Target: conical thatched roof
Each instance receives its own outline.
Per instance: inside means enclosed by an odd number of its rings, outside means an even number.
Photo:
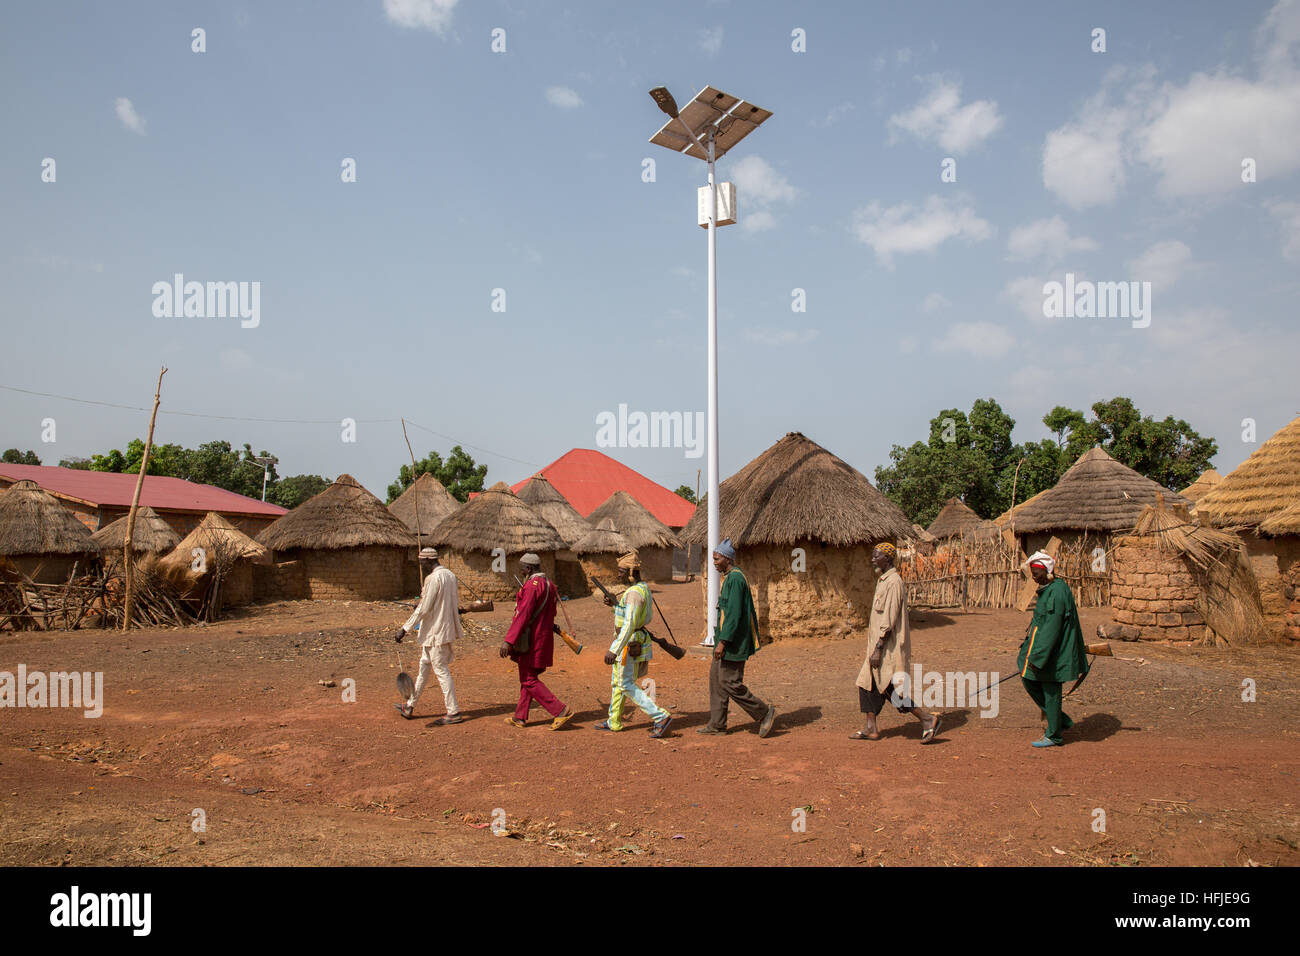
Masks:
[[[633,550],[627,539],[616,530],[612,519],[606,518],[600,521],[596,528],[591,530],[571,547],[576,554],[607,553],[625,554]]]
[[[1156,502],[1158,495],[1162,495],[1168,506],[1190,506],[1190,502],[1114,459],[1103,448],[1097,447],[1085,453],[1066,471],[1057,484],[1016,509],[1015,530],[1017,534],[1062,530],[1077,531],[1130,531],[1144,508]]]
[[[559,532],[567,545],[571,546],[591,532],[592,526],[554,487],[543,475],[534,475],[517,493],[518,498],[538,513]]]
[[[791,432],[720,485],[720,530],[722,538],[730,538],[736,547],[767,544],[788,545],[800,540],[813,540],[836,546],[873,543],[888,539],[903,539],[912,534],[911,525],[897,505],[873,487],[864,475],[801,433]],[[692,545],[703,545],[707,536],[707,507],[704,499],[681,535]]]
[[[172,551],[162,559],[161,564],[173,564],[188,565],[192,562],[194,548],[204,548],[208,553],[226,552],[235,555],[237,559],[246,559],[259,563],[270,563],[271,557],[270,550],[234,526],[219,513],[209,512],[196,528],[180,541]]]
[[[460,508],[461,504],[436,477],[426,472],[422,474],[396,499],[388,506],[389,510],[401,520],[412,533],[417,532],[417,504],[420,533],[426,535],[448,516]]]
[[[97,555],[101,550],[85,526],[53,496],[32,480],[20,480],[0,494],[0,555],[82,554]]]
[[[948,500],[927,530],[936,539],[943,539],[977,531],[984,522],[977,513],[958,498],[953,498]]]
[[[618,532],[623,535],[633,549],[648,547],[666,547],[677,548],[682,546],[682,541],[627,491],[617,491],[588,516],[588,522],[598,524],[606,518],[611,519]]]
[[[1270,536],[1300,536],[1300,502],[1279,512],[1259,525],[1259,531]]]
[[[180,537],[164,519],[148,506],[140,506],[137,511],[132,548],[134,552],[159,554],[169,551],[179,543]],[[103,550],[120,552],[124,549],[129,513],[117,519],[93,534],[92,538]]]
[[[1195,502],[1217,486],[1223,479],[1221,475],[1213,469],[1208,469],[1195,480],[1179,492],[1182,496],[1190,501]]]
[[[1045,489],[1030,497],[1019,502],[997,517],[994,522],[998,527],[1008,525],[1014,512],[1017,521],[1025,508],[1036,501],[1050,489]]]
[[[1216,526],[1249,529],[1254,528],[1300,501],[1300,416],[1262,444],[1255,452],[1196,503],[1197,517]]]
[[[278,519],[259,534],[257,542],[276,551],[296,549],[331,550],[368,546],[415,547],[415,537],[395,515],[351,476],[344,474],[326,489]]]
[[[449,516],[427,537],[431,543],[464,551],[489,552],[501,547],[508,554],[555,551],[566,548],[567,544],[556,529],[534,510],[518,498],[504,482],[498,482]]]

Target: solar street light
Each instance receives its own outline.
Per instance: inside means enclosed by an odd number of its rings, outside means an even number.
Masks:
[[[720,578],[710,559],[719,542],[720,521],[719,504],[719,480],[716,234],[719,190],[715,177],[715,162],[773,114],[766,110],[707,85],[680,112],[670,92],[662,86],[649,91],[656,104],[669,118],[650,140],[654,144],[708,162],[707,194],[702,203],[707,214],[708,260],[708,400],[707,405],[708,459],[707,606],[708,624],[705,643],[712,644],[716,622]],[[727,188],[730,199],[728,221],[735,221],[734,190]]]

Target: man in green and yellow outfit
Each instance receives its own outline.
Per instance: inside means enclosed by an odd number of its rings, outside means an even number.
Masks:
[[[1039,551],[1029,558],[1030,573],[1038,586],[1036,607],[1018,658],[1022,681],[1028,693],[1044,714],[1047,724],[1043,738],[1032,743],[1034,747],[1062,746],[1062,732],[1074,726],[1073,722],[1062,710],[1062,682],[1081,678],[1089,669],[1084,640],[1073,595],[1066,583],[1053,575],[1055,560],[1045,552]]]
[[[765,704],[744,685],[745,662],[760,648],[756,610],[748,584],[742,572],[734,566],[736,554],[730,539],[724,539],[713,554],[713,561],[722,578],[717,609],[717,622],[714,635],[715,643],[710,672],[710,721],[696,732],[704,734],[726,734],[729,701],[734,700],[759,724],[758,736],[765,737],[770,733],[775,717],[775,707]]]
[[[595,726],[598,730],[621,731],[624,703],[628,698],[650,717],[653,723],[651,737],[661,738],[666,735],[671,719],[670,713],[658,705],[636,682],[645,675],[652,653],[651,637],[645,627],[651,622],[653,599],[648,585],[641,580],[636,566],[624,567],[621,562],[622,573],[632,582],[615,603],[608,597],[605,602],[614,606],[616,637],[604,657],[605,664],[612,665],[611,696],[608,718]]]

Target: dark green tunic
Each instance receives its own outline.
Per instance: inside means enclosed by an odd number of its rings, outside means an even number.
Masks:
[[[1074,599],[1068,585],[1060,578],[1055,578],[1038,589],[1036,607],[1017,659],[1021,676],[1029,680],[1061,683],[1074,680],[1086,673],[1089,667],[1084,640]]]
[[[725,644],[724,659],[730,661],[745,661],[759,649],[756,611],[751,593],[744,575],[738,568],[732,567],[727,573],[721,583],[719,594],[717,624],[715,631],[715,643]]]

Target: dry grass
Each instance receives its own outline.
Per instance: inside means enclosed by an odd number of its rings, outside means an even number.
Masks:
[[[1300,417],[1297,417],[1265,442],[1244,462],[1197,502],[1196,507],[1198,516],[1219,528],[1238,529],[1253,529],[1300,502]],[[1300,514],[1296,514],[1292,531],[1275,531],[1269,533],[1300,533]]]

